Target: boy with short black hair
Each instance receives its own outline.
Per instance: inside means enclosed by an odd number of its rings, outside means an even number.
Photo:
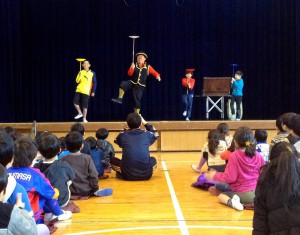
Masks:
[[[75,131],[79,132],[82,136],[83,138],[85,134],[85,129],[83,125],[81,123],[77,122],[78,123],[74,123],[71,127],[70,130],[71,132]],[[91,155],[91,150],[89,144],[89,143],[84,140],[83,141],[83,146],[80,151],[82,153],[86,154]]]
[[[57,137],[51,134],[42,138],[40,142],[39,149],[40,152],[45,159],[34,165],[34,167],[39,169],[49,180],[52,186],[59,190],[58,202],[60,207],[68,210],[74,213],[79,212],[79,207],[74,204],[73,202],[69,202],[71,194],[69,188],[71,184],[73,179],[75,178],[75,174],[73,170],[69,164],[60,160],[55,160],[57,159],[57,155],[60,151],[60,145]]]
[[[97,148],[101,149],[103,152],[104,153],[102,162],[104,167],[104,172],[109,173],[111,172],[110,165],[110,159],[114,157],[115,157],[115,153],[113,145],[107,140],[108,134],[109,136],[109,131],[105,128],[101,128],[96,131],[97,144]]]
[[[2,203],[5,197],[7,184],[8,184],[8,176],[5,167],[0,164],[0,230],[5,229],[4,231],[0,232],[2,234],[31,234],[33,235],[38,234],[37,227],[33,218],[24,210],[18,207],[22,207],[22,201],[17,201],[16,205],[9,203]]]
[[[294,144],[295,147],[298,153],[300,154],[300,114],[298,114],[292,117],[291,128],[292,129],[291,133],[297,140]]]
[[[268,134],[266,130],[258,129],[255,132],[255,138],[257,143],[256,146],[256,150],[261,154],[264,159],[267,164],[269,160],[270,147],[268,143],[267,145],[267,140]]]
[[[42,213],[45,211],[45,213],[49,213],[47,219],[50,221],[55,218],[58,218],[58,220],[66,220],[72,218],[72,212],[68,211],[64,211],[60,209],[58,202],[55,198],[56,198],[56,192],[53,188],[48,179],[40,171],[36,169],[31,167],[32,162],[35,157],[37,153],[37,148],[35,143],[32,139],[27,137],[24,137],[17,140],[15,144],[15,148],[13,165],[8,170],[8,174],[14,177],[18,183],[19,183],[24,187],[27,192],[30,202],[32,208],[34,213],[35,220],[39,223],[43,221]]]
[[[75,177],[73,183],[70,187],[71,192],[74,199],[79,199],[84,197],[88,197],[92,195],[99,196],[107,196],[112,195],[113,191],[111,188],[106,188],[99,191],[98,178],[98,173],[96,168],[90,155],[84,154],[79,151],[83,145],[83,138],[81,134],[77,131],[73,131],[68,133],[65,140],[68,149],[71,153],[65,156],[60,160],[68,162],[75,172]]]
[[[289,133],[283,129],[283,124],[282,126],[283,120],[283,114],[279,116],[276,120],[276,127],[277,131],[278,131],[276,136],[272,139],[270,145],[270,149],[277,143],[284,141],[287,137],[288,137]]]
[[[111,159],[111,163],[112,169],[117,172],[117,177],[126,180],[149,180],[152,176],[153,170],[156,166],[157,162],[154,157],[150,157],[149,148],[159,137],[159,135],[155,128],[144,120],[139,114],[135,113],[130,113],[127,117],[127,124],[129,129],[126,129],[117,136],[115,143],[119,145],[123,151],[122,156],[122,160],[115,157]],[[146,130],[141,130],[140,127],[142,123],[145,126]]]
[[[86,139],[86,140],[89,144],[91,148],[91,156],[98,173],[98,178],[101,179],[105,179],[109,178],[109,176],[104,174],[103,160],[103,156],[104,154],[102,150],[97,148],[97,142],[95,138],[91,136],[87,138]]]
[[[293,123],[293,117],[297,115],[298,114],[291,112],[287,112],[289,113],[284,113],[282,116],[282,129],[288,133],[289,133],[287,137],[286,137],[284,141],[289,143],[293,145],[299,140],[295,137],[295,136],[291,134]]]

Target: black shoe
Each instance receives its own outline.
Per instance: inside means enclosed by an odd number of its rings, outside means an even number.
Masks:
[[[120,98],[112,98],[111,101],[119,104],[122,104],[122,99]]]

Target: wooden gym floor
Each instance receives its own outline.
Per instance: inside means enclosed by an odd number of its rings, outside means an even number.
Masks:
[[[191,183],[195,182],[199,174],[195,172],[191,169],[191,164],[197,163],[200,157],[200,152],[152,152],[158,161],[158,166],[154,173],[153,177],[150,181],[132,182],[123,181],[116,178],[114,172],[110,174],[109,179],[99,181],[100,187],[111,187],[115,190],[113,196],[98,198],[94,197],[87,200],[76,201],[76,205],[80,206],[81,212],[73,215],[71,220],[57,223],[58,230],[53,235],[66,234],[72,235],[97,234],[129,235],[140,234],[165,234],[216,235],[251,235],[253,211],[246,211],[239,212],[218,203],[217,197],[211,196],[208,192],[190,187]],[[116,155],[120,158],[120,152]]]

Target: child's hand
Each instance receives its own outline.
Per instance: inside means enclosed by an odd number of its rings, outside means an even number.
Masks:
[[[159,81],[161,81],[161,80],[160,76],[159,76],[155,78]]]
[[[22,193],[17,193],[16,206],[18,206],[18,207],[23,209],[25,207],[25,203],[22,202]]]
[[[231,83],[233,83],[235,80],[236,79],[232,77]]]
[[[133,62],[131,65],[132,70],[133,69],[135,68],[135,64]]]

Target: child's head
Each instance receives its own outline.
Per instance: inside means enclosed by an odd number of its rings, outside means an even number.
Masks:
[[[137,62],[138,64],[142,64],[145,63],[145,62],[148,57],[146,53],[142,51],[141,51],[136,54]]]
[[[81,134],[77,131],[72,131],[68,133],[65,140],[67,148],[71,153],[79,152],[82,147],[83,143],[83,138],[82,134]]]
[[[57,156],[60,151],[60,145],[57,137],[56,136],[51,134],[42,138],[41,139],[38,149],[43,157],[47,159],[50,159],[56,156]]]
[[[141,116],[138,114],[134,112],[129,114],[128,113],[127,120],[127,124],[130,129],[136,129],[140,127],[142,122]]]
[[[209,152],[214,155],[216,152],[217,148],[219,144],[219,141],[221,136],[219,131],[217,130],[210,130],[208,133],[208,144]]]
[[[229,128],[227,123],[220,123],[219,125],[218,123],[217,129],[220,133],[221,137],[219,138],[225,141],[225,136],[228,135],[229,131]]]
[[[8,182],[8,177],[7,172],[5,167],[0,164],[0,201],[3,201],[4,199],[6,189]]]
[[[83,137],[85,133],[85,129],[84,126],[80,123],[78,122],[76,123],[71,126],[71,130],[69,131],[73,131],[71,132],[75,131],[79,132]]]
[[[109,131],[105,128],[101,128],[97,130],[96,133],[96,137],[99,141],[99,139],[103,140],[107,138],[109,134]]]
[[[84,70],[89,70],[89,69],[91,65],[89,61],[88,60],[84,60],[82,63],[82,66]]]
[[[22,135],[20,132],[16,131],[16,129],[10,126],[8,126],[4,128],[4,130],[7,134],[11,136],[13,140],[17,140],[16,139],[21,137]]]
[[[186,69],[185,72],[185,77],[187,78],[191,78],[193,75],[193,73],[195,69]]]
[[[280,143],[276,143],[272,148],[270,152],[269,160],[271,161],[277,158],[282,154],[280,153],[286,152],[290,152],[298,156],[297,151],[294,146],[286,142],[278,142]]]
[[[91,150],[95,149],[97,145],[97,142],[95,138],[91,136],[85,139],[85,141],[87,141],[89,143],[90,147]]]
[[[23,137],[17,140],[16,139],[15,145],[14,160],[12,165],[15,167],[27,167],[31,165],[37,154],[37,147],[35,142],[29,137]]]
[[[12,138],[6,133],[4,132],[0,132],[0,164],[4,166],[5,167],[12,161],[14,152],[14,142]]]
[[[284,132],[284,130],[282,126],[283,115],[280,115],[276,120],[276,126],[278,130],[278,131],[283,132]]]
[[[255,136],[256,142],[265,143],[266,143],[268,135],[267,131],[266,130],[258,129],[255,131]]]
[[[284,113],[282,116],[282,129],[285,131],[290,131],[292,126],[292,117],[298,114],[291,112],[287,112],[289,113]]]
[[[247,127],[241,127],[236,130],[233,138],[234,138],[236,149],[245,148],[245,152],[246,156],[251,157],[252,157],[255,155],[256,151],[256,142],[253,133],[251,129]]]
[[[298,114],[292,117],[291,127],[293,135],[297,135],[295,136],[300,137],[300,114]]]
[[[243,76],[243,72],[241,71],[236,71],[235,74],[235,79],[241,79]]]
[[[35,141],[38,147],[39,147],[41,140],[43,137],[53,134],[49,131],[41,131],[37,132],[37,133],[35,137]]]
[[[65,141],[65,137],[60,137],[58,140],[60,145],[61,151],[66,151],[67,149]]]

